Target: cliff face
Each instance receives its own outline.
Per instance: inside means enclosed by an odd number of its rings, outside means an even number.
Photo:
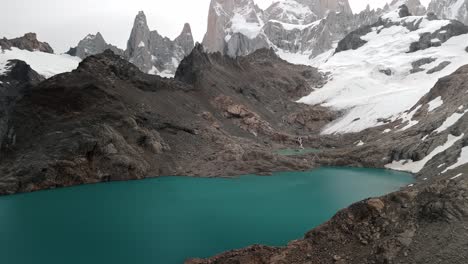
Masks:
[[[429,12],[433,12],[435,14],[440,18],[447,19],[454,19],[459,21],[468,26],[468,2],[463,0],[433,0],[429,3],[428,10]]]
[[[185,24],[181,33],[176,39],[172,40],[166,37],[161,36],[157,31],[150,31],[147,22],[145,14],[140,12],[135,19],[133,28],[129,39],[127,43],[127,48],[125,52],[125,57],[142,71],[146,73],[157,74],[170,75],[174,74],[180,61],[191,52],[194,45],[194,42],[190,26],[189,24]]]

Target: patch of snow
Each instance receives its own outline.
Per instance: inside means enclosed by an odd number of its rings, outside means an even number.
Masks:
[[[440,96],[427,103],[429,104],[429,107],[428,111],[431,112],[437,108],[443,105],[443,101],[441,96]]]
[[[280,24],[285,30],[290,31],[295,29],[302,30],[307,29],[305,28],[310,28],[310,29],[315,27],[321,23],[321,20],[318,20],[313,22],[309,24],[294,24],[286,23],[276,20],[271,20],[268,22],[276,23]]]
[[[358,142],[357,142],[356,146],[363,146],[366,144],[361,140]]]
[[[322,134],[358,132],[371,127],[382,125],[379,119],[398,119],[399,115],[412,107],[434,86],[438,79],[452,73],[468,61],[468,54],[465,49],[468,38],[468,34],[452,37],[440,46],[408,53],[411,43],[418,41],[422,33],[433,32],[450,23],[450,20],[428,20],[423,17],[407,17],[395,19],[399,22],[420,21],[418,30],[410,31],[404,26],[396,25],[381,29],[380,33],[375,29],[361,38],[368,42],[356,50],[343,51],[330,56],[329,52],[322,56],[322,64],[318,65],[320,71],[332,73],[330,80],[323,88],[314,90],[311,94],[299,100],[300,102],[313,105],[317,104],[344,112],[343,116],[323,129]],[[453,62],[441,71],[428,75],[425,71],[411,74],[412,62],[429,57],[436,58],[435,64],[445,61]],[[392,76],[387,76],[378,71],[383,68],[392,69]],[[409,124],[404,130],[416,123],[408,119]],[[403,113],[403,118],[409,119],[407,115]],[[302,64],[306,64],[307,60],[303,59]],[[309,66],[314,64],[308,59]]]
[[[176,68],[178,67],[180,62],[179,61],[177,58],[174,57],[173,56],[171,61],[175,69]]]
[[[435,39],[431,39],[431,43],[437,43],[441,42],[441,40],[437,38],[433,38]]]
[[[437,155],[447,150],[464,137],[464,134],[457,137],[450,134],[449,133],[447,141],[444,145],[438,146],[429,154],[426,157],[419,161],[406,160],[394,161],[390,164],[385,165],[386,168],[395,170],[406,171],[414,173],[417,173],[423,169],[426,164],[433,158]]]
[[[5,71],[5,68],[1,65],[6,65],[8,60],[14,59],[21,60],[25,62],[30,65],[32,69],[38,73],[46,78],[49,78],[60,73],[69,72],[77,68],[81,60],[81,59],[77,57],[64,54],[59,55],[57,54],[53,54],[36,51],[32,52],[25,50],[21,50],[17,48],[13,48],[10,50],[4,50],[4,52],[0,52],[0,71]]]
[[[173,78],[175,74],[167,70],[160,72],[154,65],[151,70],[148,71],[148,74],[162,76],[160,77],[169,78]]]
[[[452,126],[458,122],[468,111],[468,110],[467,110],[462,113],[458,113],[456,112],[446,119],[444,123],[438,128],[434,131],[437,133],[440,133],[444,131]]]
[[[231,22],[232,24],[231,29],[233,33],[240,33],[251,39],[252,39],[256,38],[259,34],[262,28],[262,27],[261,23],[253,22],[247,22],[246,18],[240,14],[237,13],[232,17]]]
[[[462,174],[464,173],[461,173],[449,179],[452,180],[457,179],[458,178],[464,175]]]
[[[460,111],[464,109],[464,106],[463,105],[459,107],[458,110],[460,110]]]
[[[423,137],[422,140],[423,141],[424,141],[430,136],[428,135],[427,135]]]
[[[441,168],[445,166],[447,164],[445,163],[441,164],[436,168]]]
[[[463,147],[465,148],[462,148],[460,156],[455,164],[452,165],[442,172],[443,173],[447,172],[447,171],[455,169],[459,167],[468,163],[468,147]]]
[[[406,187],[414,187],[414,184],[410,184]]]
[[[401,130],[403,131],[408,129],[413,126],[419,123],[419,121],[415,120],[413,120],[413,117],[417,111],[422,107],[420,106],[418,106],[412,111],[408,113],[404,113],[398,118],[396,119],[402,119],[402,124],[406,124],[405,123],[407,124],[399,130]]]
[[[145,44],[142,40],[138,45],[138,47],[145,47]]]
[[[392,131],[391,129],[386,129],[381,133],[388,133]]]

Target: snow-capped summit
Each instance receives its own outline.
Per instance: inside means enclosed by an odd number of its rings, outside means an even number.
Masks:
[[[175,72],[179,63],[194,48],[194,43],[191,29],[189,24],[185,24],[181,33],[176,39],[172,40],[166,37],[161,36],[157,31],[150,31],[144,12],[140,11],[136,16],[130,37],[127,43],[127,48],[125,52],[125,58],[127,59],[138,67],[144,72],[152,74],[160,74],[166,76],[172,76]]]
[[[104,50],[109,49],[115,53],[119,55],[123,55],[123,50],[116,47],[107,43],[100,32],[98,32],[94,35],[89,33],[85,38],[81,40],[75,48],[72,48],[66,53],[72,56],[76,56],[83,59],[91,55],[102,53]]]
[[[429,3],[428,10],[429,12],[433,12],[435,14],[440,18],[445,19],[455,19],[464,23],[468,25],[468,1],[464,0],[433,0]]]
[[[403,4],[407,4],[410,12],[420,16],[426,12],[419,0],[395,0],[384,9],[371,10],[369,7],[358,14],[352,13],[348,0],[284,0],[275,2],[263,12],[252,0],[212,0],[210,6],[207,31],[203,43],[209,52],[221,52],[233,57],[248,54],[260,48],[269,47],[274,48],[281,57],[291,62],[298,62],[315,56],[333,48],[335,44],[350,32],[364,25],[375,23],[382,14],[395,10]]]
[[[423,16],[407,16],[400,8],[385,15],[376,23],[370,26],[362,27],[348,35],[339,45],[340,49],[333,55],[329,53],[320,56],[315,60],[321,71],[330,73],[330,81],[322,88],[316,90],[300,101],[309,104],[319,104],[343,111],[344,115],[338,120],[328,126],[322,133],[334,133],[357,132],[370,127],[381,125],[394,120],[401,120],[403,125],[395,129],[407,129],[415,124],[413,117],[415,111],[403,113],[411,107],[434,86],[438,79],[453,72],[468,61],[468,54],[465,49],[468,42],[468,27],[457,21],[443,20],[436,20]]]

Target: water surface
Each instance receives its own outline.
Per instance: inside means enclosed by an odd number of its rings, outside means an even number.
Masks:
[[[0,253],[1,263],[12,264],[42,263],[47,264],[92,264],[96,263],[129,264],[169,264],[182,263],[184,259],[191,257],[207,257],[224,251],[258,243],[270,245],[286,245],[288,241],[301,238],[305,232],[326,221],[340,209],[365,198],[385,194],[413,181],[408,174],[386,170],[346,168],[322,168],[313,171],[277,173],[272,176],[245,176],[234,179],[212,179],[181,177],[166,177],[148,180],[91,185],[10,196],[0,197]]]

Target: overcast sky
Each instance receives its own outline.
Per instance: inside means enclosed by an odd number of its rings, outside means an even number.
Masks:
[[[190,23],[196,41],[201,41],[206,30],[206,23],[210,0],[78,0],[1,0],[0,19],[0,36],[10,38],[20,36],[27,32],[37,32],[40,40],[49,42],[56,52],[64,52],[71,46],[75,46],[79,40],[89,33],[101,32],[107,41],[124,49],[133,24],[134,17],[140,9],[145,11],[150,29],[157,30],[161,34],[173,38],[179,34],[185,22]],[[368,3],[373,7],[382,7],[388,0],[349,0],[354,12],[360,12]],[[261,8],[265,8],[276,0],[254,0]],[[423,3],[430,0],[422,0]]]

